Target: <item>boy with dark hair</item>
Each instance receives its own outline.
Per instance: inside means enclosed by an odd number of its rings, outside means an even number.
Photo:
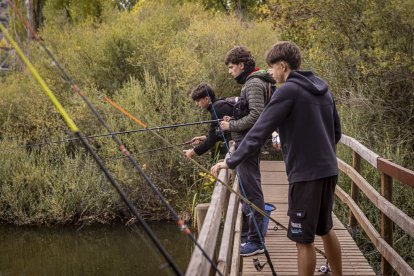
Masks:
[[[247,158],[261,146],[272,131],[278,129],[289,182],[288,211],[289,220],[288,233],[288,238],[296,242],[298,250],[298,267],[299,275],[313,275],[316,264],[316,255],[313,242],[316,234],[322,236],[325,251],[332,270],[333,275],[342,275],[341,247],[333,229],[332,214],[335,187],[337,182],[338,172],[336,153],[336,143],[340,140],[341,134],[340,122],[332,94],[323,80],[317,77],[310,71],[299,71],[301,57],[299,48],[293,42],[281,42],[274,45],[268,54],[266,60],[271,68],[272,76],[278,83],[282,84],[276,91],[257,122],[244,139],[237,150],[226,162],[221,162],[212,167],[212,172],[215,176],[220,168],[233,168]]]
[[[240,95],[239,102],[245,102],[243,115],[232,120],[228,117],[224,117],[224,120],[220,124],[221,129],[225,131],[229,130],[238,147],[246,134],[256,122],[264,108],[269,85],[276,83],[266,71],[255,67],[255,60],[248,49],[243,46],[235,46],[227,53],[224,61],[228,68],[228,72],[232,75],[236,82],[243,85]],[[239,178],[240,184],[249,200],[264,211],[264,199],[261,186],[260,163],[259,157],[260,149],[256,149],[250,156],[237,165],[237,174]],[[262,230],[263,216],[252,209],[252,214],[248,214],[248,208],[244,204],[242,240],[241,255],[248,256],[264,252],[264,247],[257,232],[253,217],[256,221],[258,228]]]
[[[211,120],[222,119],[226,115],[232,115],[233,111],[233,107],[224,100],[220,100],[216,99],[215,93],[213,88],[209,84],[205,83],[201,83],[192,90],[191,97],[196,104],[199,108],[207,110],[211,113]],[[208,151],[208,150],[213,149],[217,142],[222,140],[221,136],[217,129],[219,126],[218,122],[212,122],[207,136],[198,136],[194,137],[191,141],[193,145],[199,145],[193,149],[183,150],[188,158],[192,158],[194,154],[201,155]],[[230,137],[228,131],[224,134],[228,141]]]

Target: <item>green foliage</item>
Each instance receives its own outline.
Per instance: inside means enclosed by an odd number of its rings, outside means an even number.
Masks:
[[[82,88],[82,92],[90,99],[114,130],[119,131],[142,128],[101,100],[101,96],[108,95],[132,114],[149,126],[156,126],[198,121],[208,119],[210,114],[198,111],[189,97],[190,89],[203,80],[215,86],[217,96],[237,95],[241,89],[229,76],[223,61],[226,52],[237,43],[248,46],[256,57],[259,65],[264,65],[263,55],[266,49],[276,41],[276,36],[269,23],[242,22],[232,16],[206,11],[200,5],[178,1],[142,1],[130,11],[121,12],[110,5],[103,5],[99,19],[76,13],[78,19],[69,20],[57,5],[68,2],[48,0],[44,11],[46,19],[41,35],[58,60]],[[76,142],[58,146],[53,144],[45,145],[38,150],[18,150],[19,158],[0,149],[0,160],[8,160],[9,167],[0,172],[1,186],[7,193],[2,194],[0,220],[19,224],[109,221],[117,217],[129,216],[101,173]],[[25,70],[8,74],[0,83],[0,136],[4,148],[15,145],[61,140],[69,133],[60,117],[31,76]],[[190,214],[195,194],[198,200],[207,200],[210,192],[203,187],[204,179],[195,168],[172,149],[163,149],[150,154],[142,152],[167,146],[150,133],[139,133],[120,136],[129,149],[134,153],[142,167],[173,206],[182,214]],[[145,182],[118,151],[114,142],[109,137],[90,140],[113,174],[142,213],[150,218],[157,219],[170,218],[169,214]],[[33,40],[25,50],[30,53],[30,59],[84,134],[106,133],[82,101],[61,78],[55,66]],[[173,144],[179,144],[207,131],[208,125],[158,131]],[[207,156],[194,157],[207,167],[211,164],[211,159]],[[18,198],[10,196],[14,190],[25,195]],[[81,0],[69,8],[84,7]],[[31,178],[23,178],[26,173]]]
[[[413,169],[414,134],[414,19],[412,15],[414,11],[413,0],[399,0],[383,1],[379,0],[347,1],[326,0],[322,1],[300,1],[272,0],[269,4],[269,14],[273,19],[275,27],[280,30],[282,39],[295,41],[303,50],[305,61],[304,67],[310,68],[326,79],[335,95],[340,112],[344,133],[357,139],[363,144],[385,158],[389,158],[402,166]],[[413,218],[413,189],[395,182],[394,187],[393,202],[409,216]],[[396,227],[394,234],[395,248],[412,267],[414,259],[412,250],[414,241]],[[365,235],[357,234],[357,241],[360,246],[366,248],[365,252],[367,257],[378,271],[379,255]],[[379,211],[365,198],[361,198],[360,205],[363,211],[371,219],[374,226],[379,230]],[[380,178],[378,172],[369,166],[363,166],[364,177],[379,191]],[[349,179],[344,178],[339,184],[349,193]],[[340,148],[339,157],[350,160],[350,155]]]
[[[413,65],[414,21],[410,15],[414,10],[413,1],[396,0],[387,2],[375,0],[336,2],[338,1],[290,1],[276,0],[272,12],[276,27],[282,30],[281,38],[295,41],[305,50],[306,66],[313,68],[328,81],[340,104],[344,105],[343,117],[352,117],[352,124],[344,124],[345,133],[352,134],[366,142],[379,153],[386,153],[382,147],[384,138],[390,140],[394,153],[402,146],[407,153],[414,151],[414,108],[414,69]],[[414,162],[409,156],[403,156],[402,165],[413,166]],[[355,134],[351,130],[358,130]]]
[[[0,161],[2,165],[0,169],[0,203],[1,221],[9,223],[22,224],[33,224],[77,222],[104,221],[115,218],[115,205],[117,195],[104,180],[104,176],[99,172],[91,159],[85,157],[83,151],[79,152],[72,156],[68,156],[64,145],[52,149],[44,148],[40,150],[26,151],[25,147],[19,147],[21,141],[17,140],[15,142],[3,141],[0,145],[1,150]]]

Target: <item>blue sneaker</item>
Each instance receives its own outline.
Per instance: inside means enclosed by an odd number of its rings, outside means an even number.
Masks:
[[[240,255],[244,257],[264,253],[264,249],[263,245],[255,243],[256,242],[247,241],[247,243],[243,246],[241,248]]]

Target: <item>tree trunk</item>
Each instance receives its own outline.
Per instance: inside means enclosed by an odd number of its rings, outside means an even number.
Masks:
[[[27,13],[28,23],[31,29],[35,31],[36,30],[35,23],[34,11],[33,0],[26,0],[25,2]],[[28,31],[28,41],[31,41],[33,38],[33,36],[29,30]]]

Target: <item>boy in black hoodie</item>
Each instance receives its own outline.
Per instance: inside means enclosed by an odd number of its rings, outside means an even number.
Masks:
[[[208,111],[211,115],[211,120],[223,119],[224,116],[231,116],[233,113],[233,107],[224,100],[217,99],[213,88],[209,84],[205,83],[201,83],[192,90],[191,97],[194,102],[195,102],[197,107]],[[220,141],[224,142],[221,135],[218,130],[219,124],[218,122],[212,122],[207,136],[204,135],[200,136],[193,137],[191,141],[192,145],[196,145],[198,146],[192,149],[184,150],[185,155],[189,158],[192,158],[195,154],[199,156],[210,150],[214,149],[216,143]],[[230,133],[225,131],[224,135],[226,140],[229,141],[230,137]],[[220,154],[222,148],[227,152],[224,146],[221,146],[219,150]],[[214,151],[212,156],[214,159]]]
[[[221,168],[233,168],[262,146],[266,139],[274,130],[278,129],[289,182],[288,214],[289,218],[288,237],[296,242],[298,250],[298,267],[299,275],[313,275],[316,264],[316,254],[313,245],[315,234],[322,236],[325,251],[332,270],[333,275],[342,275],[341,247],[333,229],[332,212],[334,193],[338,175],[338,170],[336,156],[336,143],[340,140],[341,132],[339,117],[334,102],[333,96],[325,82],[309,71],[299,71],[301,60],[299,48],[293,42],[281,42],[274,45],[268,54],[266,60],[271,68],[272,76],[281,86],[276,91],[257,122],[246,136],[235,153],[225,162],[218,163],[210,169],[215,176]]]

